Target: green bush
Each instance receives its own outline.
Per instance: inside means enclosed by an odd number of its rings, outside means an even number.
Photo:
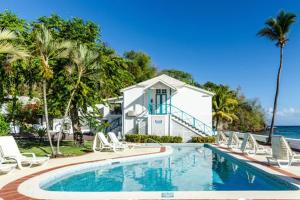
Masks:
[[[182,138],[178,136],[162,136],[150,135],[132,134],[128,134],[130,135],[125,135],[125,140],[129,142],[138,143],[154,143],[154,141],[156,141],[162,143],[182,143]]]
[[[4,117],[4,115],[3,117],[0,113],[0,136],[4,136],[8,134],[9,132],[9,125],[6,121]]]
[[[194,143],[214,143],[216,141],[216,137],[212,136],[200,137],[202,136],[198,136],[196,137],[192,137],[192,138],[191,142]]]

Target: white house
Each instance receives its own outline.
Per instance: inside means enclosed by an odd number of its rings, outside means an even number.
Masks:
[[[190,85],[166,75],[164,74],[151,79],[123,89],[121,91],[124,96],[117,98],[118,103],[120,103],[122,110],[122,134],[130,134],[134,133],[173,136],[181,136],[186,141],[190,140],[192,136],[203,135],[213,135],[212,124],[212,99],[213,93]]]

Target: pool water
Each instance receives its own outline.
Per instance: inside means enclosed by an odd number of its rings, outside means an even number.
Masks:
[[[80,173],[64,176],[54,182],[47,183],[41,186],[42,189],[50,191],[67,191],[90,192],[106,192],[129,191],[214,191],[237,190],[292,190],[296,188],[291,185],[268,176],[254,168],[247,166],[208,146],[198,145],[190,146],[174,145],[172,154],[168,156],[150,160],[146,160],[130,163],[104,166]]]

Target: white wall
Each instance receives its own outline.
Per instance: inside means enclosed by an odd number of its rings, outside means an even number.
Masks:
[[[212,127],[212,97],[207,95],[203,93],[187,87],[183,87],[179,89],[178,89],[177,93],[172,97],[172,104],[185,112],[191,115],[197,119],[211,127]]]
[[[138,114],[140,114],[144,112],[147,108],[147,100],[146,93],[144,96],[144,88],[140,87],[135,87],[135,88],[125,91],[123,97],[124,102],[123,103],[123,121],[125,122],[123,125],[123,130],[125,134],[128,133],[136,133],[137,129],[136,123],[137,121],[136,117],[130,117],[126,114],[130,111],[134,111]]]
[[[172,92],[172,104],[187,113],[209,126],[212,127],[212,97],[201,92],[197,90],[190,88],[184,86],[184,87],[177,89],[176,93]],[[129,117],[128,114],[129,111],[134,111],[138,115],[146,112],[148,108],[148,97],[144,87],[136,87],[124,91],[123,100],[123,131],[125,134],[130,133],[137,133],[137,117]],[[169,97],[169,91],[168,87],[160,83],[153,86],[155,88],[166,88]],[[154,94],[155,90],[151,90],[151,94],[150,98],[153,98],[155,104],[155,96]],[[148,122],[148,126],[152,126]]]

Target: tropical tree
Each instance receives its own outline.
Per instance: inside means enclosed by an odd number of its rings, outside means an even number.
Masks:
[[[56,59],[67,58],[69,54],[69,50],[71,46],[71,43],[67,41],[60,42],[54,39],[48,29],[42,24],[35,31],[35,37],[34,50],[35,48],[34,54],[38,57],[41,64],[41,70],[43,94],[44,106],[44,110],[46,125],[47,133],[49,141],[51,148],[52,154],[54,154],[54,148],[52,143],[51,136],[49,129],[48,107],[47,98],[47,82],[53,78],[53,70],[51,66],[51,63],[55,62]]]
[[[124,57],[129,61],[128,64],[128,70],[135,78],[135,82],[139,82],[152,78],[156,75],[156,69],[153,65],[151,61],[151,57],[146,54],[142,52],[136,52],[131,50],[131,51],[126,52],[124,53]]]
[[[280,53],[280,57],[279,66],[277,74],[276,89],[274,100],[272,117],[270,130],[269,132],[269,136],[267,142],[269,145],[271,142],[271,137],[273,133],[274,129],[275,118],[277,109],[277,103],[279,94],[280,86],[280,78],[282,69],[283,61],[283,49],[287,43],[288,41],[288,34],[290,31],[291,26],[296,20],[296,15],[292,13],[281,11],[277,16],[276,18],[272,18],[268,19],[265,23],[265,27],[260,30],[257,34],[258,36],[265,37],[271,40],[272,41],[276,42],[276,46],[279,47]]]
[[[17,99],[16,95],[17,95],[18,88],[20,81],[20,70],[21,72],[23,68],[24,70],[24,65],[22,65],[22,61],[28,57],[29,56],[27,52],[22,48],[18,45],[13,42],[18,39],[18,38],[15,33],[5,29],[3,29],[0,33],[0,54],[4,54],[5,56],[4,60],[2,60],[2,63],[4,67],[0,69],[1,85],[1,89],[0,87],[1,92],[0,99],[0,103],[3,101],[4,97],[4,86],[6,86],[6,89],[8,93],[10,88],[11,89],[13,96],[13,103],[14,107],[12,108],[15,108],[16,103]],[[15,124],[15,113],[13,113],[13,117],[12,119],[14,126]]]
[[[70,90],[70,94],[64,114],[62,122],[62,125],[58,136],[57,145],[57,153],[61,153],[59,151],[60,144],[60,140],[64,125],[69,113],[72,100],[73,100],[74,96],[78,89],[84,89],[84,84],[82,81],[82,77],[94,76],[96,74],[90,72],[96,72],[99,68],[98,63],[98,59],[99,55],[95,52],[90,50],[85,46],[81,44],[75,47],[74,47],[70,54],[71,65],[69,69],[66,70],[69,72],[68,76],[70,77],[74,77],[73,85],[69,86]]]
[[[260,103],[258,99],[247,99],[244,95],[239,93],[239,89],[237,92],[237,97],[238,105],[235,110],[234,112],[238,118],[238,120],[234,120],[233,123],[229,124],[229,128],[230,130],[247,132],[251,131],[252,132],[259,132],[265,130],[266,125],[265,120],[265,114],[263,108]]]
[[[207,82],[202,86],[205,90],[206,89],[215,93],[212,100],[213,115],[213,119],[216,130],[217,129],[223,128],[224,122],[231,123],[235,120],[239,120],[236,114],[236,109],[238,105],[237,95],[235,91],[231,90],[228,86],[220,85],[211,82]]]
[[[232,121],[238,119],[235,113],[234,114],[235,108],[238,104],[238,102],[231,92],[229,92],[226,88],[222,87],[221,87],[215,91],[215,95],[214,95],[212,103],[213,111],[213,118],[215,118],[215,125],[216,129],[219,129],[220,122],[226,121],[230,123],[234,122]]]
[[[196,82],[193,77],[190,73],[174,69],[167,69],[160,71],[159,74],[165,74],[170,76],[174,78],[182,81],[188,84],[194,85],[195,81]]]

